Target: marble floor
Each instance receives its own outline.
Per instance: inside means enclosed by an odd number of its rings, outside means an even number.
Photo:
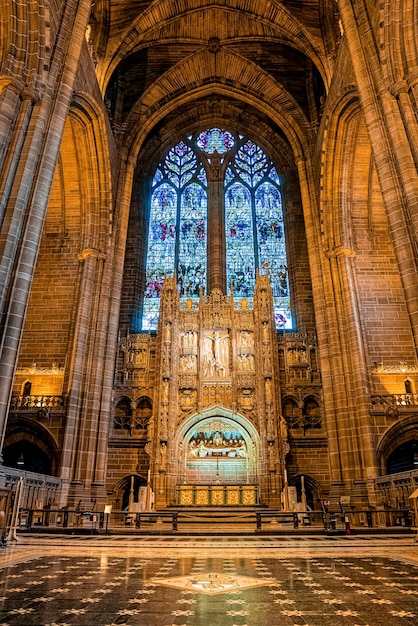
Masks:
[[[199,537],[55,536],[26,534],[0,551],[0,624],[50,626],[57,624],[79,625],[210,626],[378,626],[418,625],[418,545],[411,536],[352,536],[295,538],[283,536],[241,537]]]

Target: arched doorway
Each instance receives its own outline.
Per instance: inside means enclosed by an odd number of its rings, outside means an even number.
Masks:
[[[22,439],[6,447],[4,451],[4,463],[6,466],[40,474],[51,475],[53,471],[53,462],[49,455],[34,443],[24,439]]]
[[[294,487],[296,492],[295,493],[296,502],[306,505],[307,508],[302,510],[321,510],[322,492],[321,486],[315,479],[308,475],[295,475],[289,481],[289,487]]]
[[[392,474],[415,470],[418,466],[418,441],[416,438],[406,441],[393,450],[391,454],[388,457],[386,463],[387,474]]]
[[[120,480],[114,489],[113,493],[114,495],[114,505],[116,510],[124,511],[133,510],[140,510],[141,488],[145,488],[147,484],[146,479],[136,474],[132,474],[124,477]]]
[[[59,457],[58,448],[55,440],[47,428],[31,419],[20,418],[19,420],[11,419],[7,429],[3,451],[4,465],[31,472],[47,475],[57,476],[59,469]]]

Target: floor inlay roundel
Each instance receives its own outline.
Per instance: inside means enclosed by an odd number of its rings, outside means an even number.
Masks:
[[[238,590],[243,590],[263,586],[276,584],[276,580],[272,578],[266,579],[244,576],[238,576],[213,572],[207,572],[191,576],[187,576],[162,579],[154,579],[153,582],[157,584],[184,590],[194,593],[200,593],[210,595],[220,594]]]

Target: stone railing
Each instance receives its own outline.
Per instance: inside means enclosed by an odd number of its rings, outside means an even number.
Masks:
[[[52,409],[55,411],[64,408],[64,397],[59,395],[13,395],[11,401],[9,409],[11,411],[20,411],[25,410],[32,411],[42,409]]]
[[[49,504],[58,501],[59,494],[61,486],[61,480],[59,477],[36,473],[9,467],[3,465],[2,472],[4,476],[6,487],[15,492],[17,484],[22,477],[23,481],[23,488],[20,506],[22,508],[36,508],[40,509]]]
[[[376,485],[378,492],[380,492],[383,502],[388,505],[395,507],[401,506],[407,508],[413,508],[412,501],[408,498],[416,489],[418,486],[418,469],[381,476],[376,479]]]
[[[322,427],[322,419],[320,415],[295,415],[291,416],[286,416],[286,422],[289,430],[292,435],[300,433],[307,434],[305,433],[310,432],[321,431]]]
[[[385,410],[391,407],[400,409],[403,407],[414,407],[418,406],[418,394],[399,394],[383,395],[377,394],[371,396],[371,402],[374,409],[381,410]]]

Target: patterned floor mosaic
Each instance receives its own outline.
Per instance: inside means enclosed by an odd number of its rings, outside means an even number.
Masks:
[[[343,542],[335,542],[333,546],[306,551],[303,542],[294,541],[290,553],[282,548],[268,552],[260,549],[257,557],[257,543],[253,542],[255,550],[232,551],[231,555],[213,539],[194,548],[194,555],[183,556],[177,549],[173,554],[168,544],[163,557],[159,543],[143,543],[133,550],[119,550],[113,545],[97,540],[92,550],[79,540],[49,542],[43,539],[4,550],[0,556],[0,624],[50,626],[57,624],[79,625],[210,626],[389,626],[418,625],[418,547],[410,542],[395,556],[386,555],[386,543],[378,555],[378,545],[370,555],[366,542],[361,554],[350,555]]]

